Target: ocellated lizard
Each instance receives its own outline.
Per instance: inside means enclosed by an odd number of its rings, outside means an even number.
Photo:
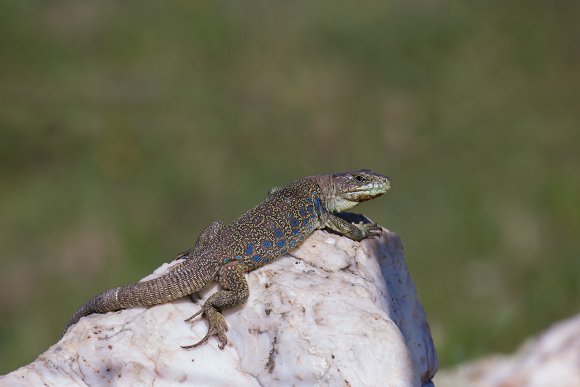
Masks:
[[[352,224],[333,214],[351,208],[360,202],[372,199],[385,193],[390,187],[390,180],[370,170],[360,170],[340,173],[305,177],[294,181],[285,186],[272,188],[265,200],[228,225],[215,221],[200,234],[194,248],[177,257],[187,259],[167,273],[155,279],[111,289],[91,299],[76,311],[66,326],[65,332],[82,317],[95,313],[100,313],[141,306],[151,306],[194,294],[214,281],[218,281],[222,289],[209,297],[200,310],[186,321],[190,320],[200,314],[208,320],[209,330],[205,337],[196,343],[182,348],[197,347],[216,334],[222,350],[227,343],[227,325],[222,314],[222,310],[242,304],[249,298],[249,288],[244,274],[263,266],[295,248],[317,229],[328,228],[357,241],[381,234],[381,228],[374,223]]]

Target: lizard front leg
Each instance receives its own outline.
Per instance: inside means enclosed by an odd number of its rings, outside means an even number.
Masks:
[[[328,214],[323,224],[327,227],[355,241],[360,241],[368,237],[378,237],[382,232],[382,228],[375,223],[363,223],[353,224],[333,214]]]
[[[206,342],[212,336],[217,336],[220,342],[219,348],[223,350],[227,342],[227,337],[225,333],[228,328],[222,313],[223,310],[229,308],[245,303],[249,296],[249,287],[246,279],[244,275],[245,271],[243,266],[237,262],[232,262],[221,267],[219,274],[219,283],[223,289],[210,296],[199,311],[185,321],[190,321],[200,314],[208,320],[209,328],[205,338],[194,344],[181,347],[187,349],[194,348]]]

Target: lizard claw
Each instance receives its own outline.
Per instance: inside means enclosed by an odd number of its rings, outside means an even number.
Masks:
[[[356,225],[360,228],[363,233],[365,238],[367,238],[380,237],[382,233],[382,227],[380,226],[376,223],[369,223],[363,224],[362,222]]]
[[[183,321],[185,322],[189,322],[193,319],[199,315],[203,313],[203,308],[201,309],[193,315],[185,320]]]
[[[193,252],[193,249],[188,249],[183,251],[174,257],[171,261],[172,262],[176,260],[181,259],[187,258],[191,256]]]
[[[194,304],[195,303],[196,303],[202,299],[202,297],[199,292],[195,292],[195,293],[190,294],[190,298]],[[197,316],[197,314],[191,317],[184,321],[188,321],[191,319],[195,316]]]
[[[225,332],[227,332],[228,328],[226,321],[221,313],[211,306],[204,306],[201,310],[189,318],[184,321],[188,322],[192,320],[192,319],[201,314],[207,318],[209,326],[207,334],[198,342],[187,346],[180,346],[184,349],[188,349],[195,348],[205,343],[212,336],[217,336],[219,342],[218,347],[223,350],[228,341]]]

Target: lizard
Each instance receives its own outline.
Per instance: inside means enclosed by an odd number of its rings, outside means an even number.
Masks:
[[[136,307],[147,307],[171,301],[188,295],[192,296],[216,280],[222,288],[208,298],[197,313],[184,321],[188,322],[200,315],[207,320],[209,325],[207,333],[199,342],[181,347],[187,349],[200,346],[213,336],[217,336],[220,349],[224,349],[228,341],[226,334],[228,328],[222,311],[245,303],[249,296],[249,288],[245,274],[261,267],[294,249],[316,230],[327,228],[356,241],[380,236],[382,228],[375,223],[350,223],[335,214],[351,208],[361,202],[373,199],[387,192],[391,184],[389,178],[367,169],[305,177],[293,181],[284,186],[272,188],[264,200],[227,225],[221,222],[213,222],[201,232],[192,249],[187,250],[176,257],[185,259],[157,278],[108,290],[90,299],[75,312],[66,326],[63,335],[83,317],[96,313],[103,313]]]

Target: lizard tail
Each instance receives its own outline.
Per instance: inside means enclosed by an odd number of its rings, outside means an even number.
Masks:
[[[92,298],[79,308],[73,315],[65,327],[63,334],[66,333],[70,326],[74,325],[83,317],[96,313],[105,313],[133,307],[146,306],[150,306],[163,303],[174,300],[195,292],[199,290],[213,280],[214,278],[204,279],[192,270],[183,270],[179,269],[150,280],[134,284],[122,286],[108,290]]]

